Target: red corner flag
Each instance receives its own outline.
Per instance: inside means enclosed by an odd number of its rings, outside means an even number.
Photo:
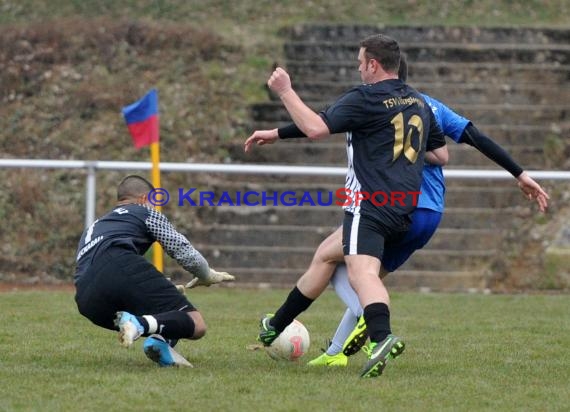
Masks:
[[[132,104],[122,108],[122,112],[136,147],[137,148],[143,147],[159,141],[159,129],[158,106],[158,94],[156,89],[151,89],[144,97]]]

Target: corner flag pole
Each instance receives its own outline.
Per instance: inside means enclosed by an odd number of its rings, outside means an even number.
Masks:
[[[160,177],[160,171],[159,167],[160,161],[160,154],[159,141],[150,144],[151,159],[152,165],[152,183],[155,188],[161,188]],[[153,245],[153,263],[158,271],[163,272],[163,250],[161,246],[157,241]],[[154,207],[160,212],[162,208],[159,206]]]
[[[158,92],[156,89],[151,89],[145,96],[134,103],[122,108],[122,112],[136,148],[150,145],[151,158],[152,164],[152,185],[156,188],[161,188],[159,165],[159,123]],[[163,272],[163,251],[161,246],[157,241],[153,245],[153,263],[158,271]],[[161,210],[160,206],[154,206],[159,211]]]

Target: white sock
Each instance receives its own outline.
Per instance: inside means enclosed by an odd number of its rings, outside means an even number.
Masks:
[[[143,315],[143,317],[147,322],[149,326],[149,330],[147,332],[148,334],[152,334],[156,333],[158,329],[158,325],[157,321],[153,316],[147,315]]]
[[[330,281],[336,293],[339,297],[352,312],[355,317],[359,317],[364,313],[360,303],[358,296],[350,284],[348,277],[348,272],[345,264],[338,264]]]
[[[329,347],[326,351],[327,355],[333,356],[341,352],[344,344],[346,340],[356,325],[358,318],[354,316],[354,315],[350,309],[346,309],[343,317],[332,339]]]
[[[337,294],[345,304],[347,308],[339,325],[333,337],[330,345],[326,352],[330,356],[340,353],[345,342],[357,323],[358,317],[362,315],[363,311],[356,293],[349,282],[347,269],[345,264],[341,264],[337,266],[331,280],[331,282]]]

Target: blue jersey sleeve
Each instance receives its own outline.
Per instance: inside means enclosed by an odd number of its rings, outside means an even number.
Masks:
[[[460,143],[462,134],[467,126],[471,121],[461,116],[439,101],[429,96],[422,94],[422,95],[432,110],[437,121],[446,136],[447,136],[454,140],[455,142]]]

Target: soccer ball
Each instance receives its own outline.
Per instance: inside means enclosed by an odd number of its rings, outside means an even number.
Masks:
[[[290,324],[289,324],[279,336],[274,340],[270,346],[265,348],[267,353],[272,359],[279,360],[295,361],[305,354],[308,350],[310,345],[310,339],[308,331],[304,325],[299,320],[295,320]]]

